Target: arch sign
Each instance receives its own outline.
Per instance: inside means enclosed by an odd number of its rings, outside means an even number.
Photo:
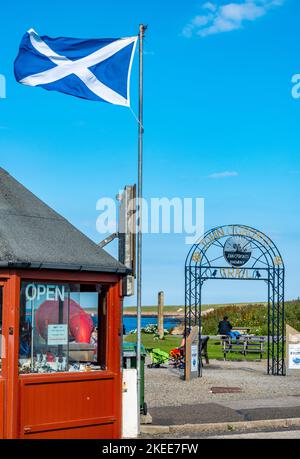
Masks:
[[[185,267],[185,331],[187,337],[193,326],[197,326],[199,331],[198,343],[199,347],[198,354],[198,376],[202,376],[202,369],[200,348],[201,338],[201,319],[202,291],[204,283],[209,280],[239,280],[264,281],[268,287],[268,349],[267,370],[268,374],[277,375],[285,375],[284,348],[284,282],[285,270],[282,258],[278,249],[271,239],[265,234],[253,228],[243,225],[227,225],[214,228],[206,232],[201,240],[192,246],[187,257]]]

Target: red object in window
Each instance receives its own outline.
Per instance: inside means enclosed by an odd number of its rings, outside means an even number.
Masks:
[[[82,309],[78,303],[71,299],[70,301],[69,314],[69,327],[70,333],[77,343],[90,343],[91,334],[93,329],[93,322],[91,317]],[[47,339],[48,324],[55,324],[59,323],[59,302],[57,301],[47,300],[41,304],[36,312],[36,326],[39,333],[44,339]],[[62,319],[63,324],[67,322],[68,312],[68,302],[66,299],[63,304]]]
[[[84,311],[82,310],[78,313],[70,314],[70,321],[69,319],[70,330],[77,343],[90,343],[91,336],[93,328],[93,322],[90,316]]]

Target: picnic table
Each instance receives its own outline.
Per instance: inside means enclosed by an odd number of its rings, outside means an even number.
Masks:
[[[223,350],[224,360],[226,360],[227,354],[234,353],[240,353],[246,358],[247,354],[259,354],[261,359],[263,358],[265,338],[264,336],[259,336],[244,334],[237,338],[232,338],[227,335],[220,335],[221,343]]]
[[[247,327],[234,327],[233,326],[232,331],[238,331],[242,334],[244,335],[245,334],[249,335],[250,333],[250,331],[251,329]]]

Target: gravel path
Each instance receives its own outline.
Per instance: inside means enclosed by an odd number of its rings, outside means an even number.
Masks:
[[[300,376],[288,376],[284,377],[276,376],[270,376],[266,374],[266,362],[228,362],[212,360],[210,364],[204,367],[202,378],[193,379],[189,382],[183,381],[180,377],[179,371],[172,368],[150,369],[145,366],[145,399],[150,407],[175,406],[179,406],[183,404],[208,403],[212,402],[217,403],[228,401],[263,399],[274,399],[281,397],[300,396]],[[240,387],[243,392],[230,394],[212,394],[210,391],[212,386],[233,387]]]

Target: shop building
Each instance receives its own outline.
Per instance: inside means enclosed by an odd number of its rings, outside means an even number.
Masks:
[[[0,438],[119,438],[121,434],[122,375],[121,370],[122,304],[121,279],[127,272],[126,268],[34,195],[5,171],[0,168],[0,326],[1,330],[0,409]]]

